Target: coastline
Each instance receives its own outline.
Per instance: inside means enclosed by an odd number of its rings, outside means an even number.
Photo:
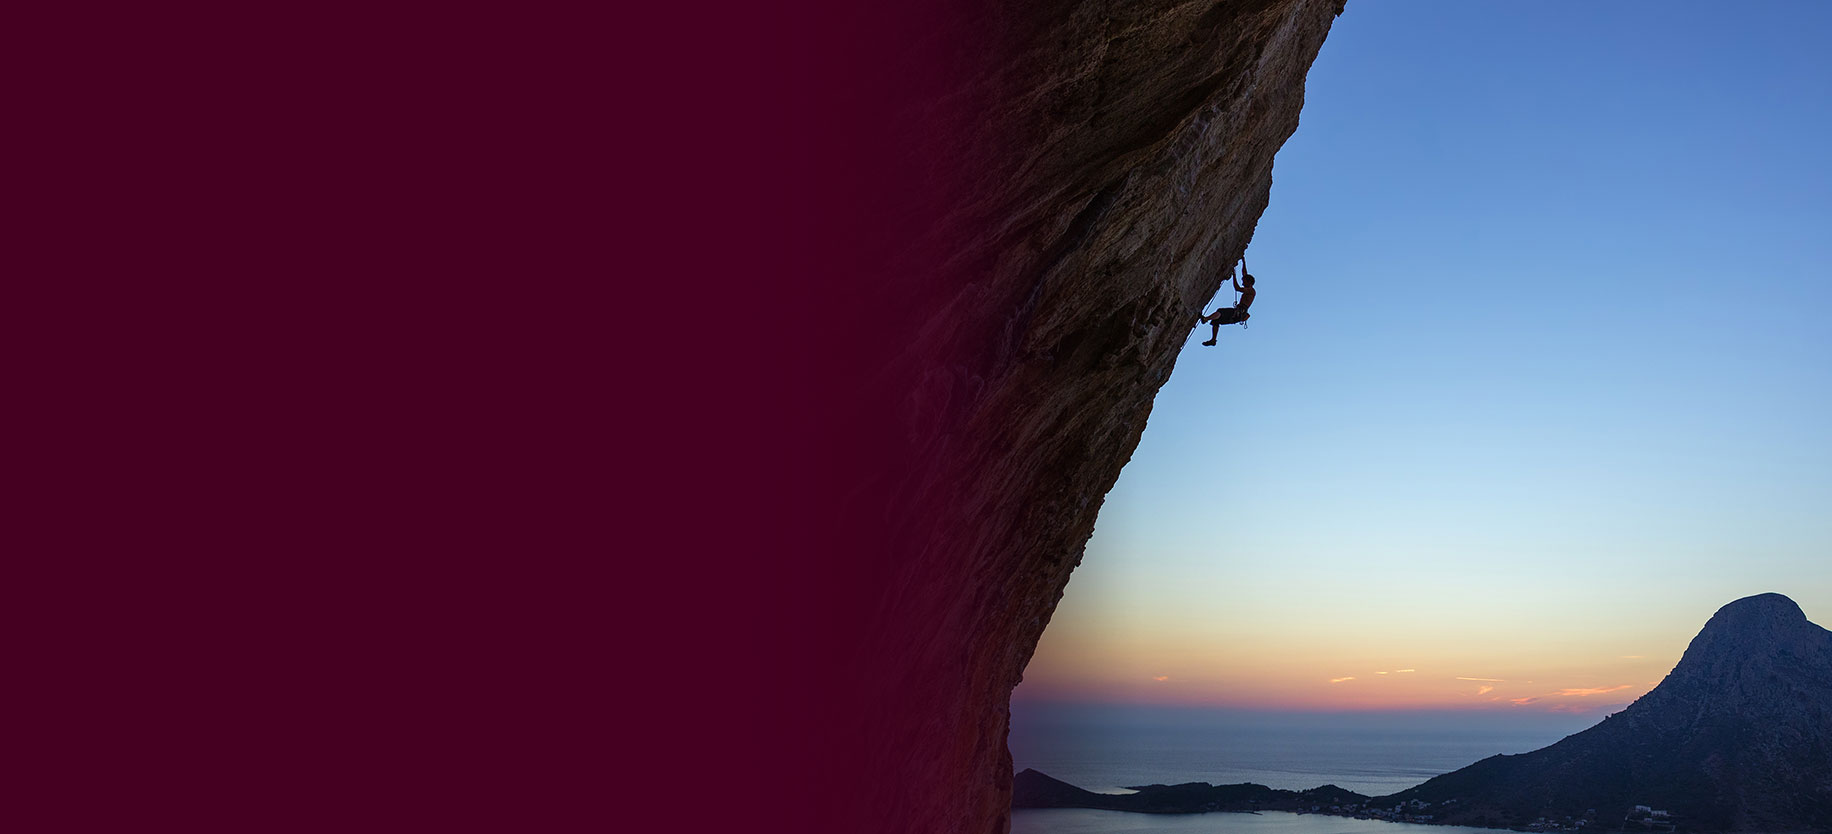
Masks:
[[[1391,826],[1420,825],[1416,823],[1398,823],[1381,820],[1354,820],[1331,816],[1328,820],[1309,819],[1321,815],[1286,811],[1233,811],[1180,814],[1141,814],[1130,812],[1072,808],[1026,808],[1013,810],[1011,834],[1153,834],[1166,831],[1186,831],[1196,834],[1223,832],[1227,834],[1394,834]],[[1490,829],[1451,825],[1435,825],[1436,834],[1486,834]]]
[[[1371,797],[1331,785],[1296,791],[1277,789],[1258,784],[1211,785],[1205,782],[1127,786],[1131,794],[1103,794],[1085,790],[1031,768],[1014,775],[1013,810],[1073,809],[1157,815],[1193,815],[1211,813],[1246,813],[1275,812],[1363,821],[1487,830],[1509,830],[1525,832],[1572,832],[1615,827],[1596,819],[1520,821],[1500,813],[1457,806],[1458,800],[1437,803],[1421,800],[1397,800],[1389,796]],[[1495,819],[1494,825],[1470,820],[1471,814],[1480,814],[1479,819]]]

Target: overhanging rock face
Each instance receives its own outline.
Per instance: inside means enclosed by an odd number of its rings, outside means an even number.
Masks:
[[[1268,198],[1275,153],[1298,126],[1306,76],[1341,5],[1340,0],[1117,1],[962,5],[945,26],[907,32],[908,50],[883,62],[940,69],[885,75],[901,96],[895,109],[870,126],[898,158],[881,161],[914,188],[857,187],[863,210],[897,218],[880,236],[853,242],[874,256],[857,291],[873,318],[855,355],[826,361],[855,388],[857,440],[888,452],[832,464],[846,478],[845,535],[870,555],[858,578],[871,592],[839,651],[854,659],[848,696],[870,704],[855,725],[830,728],[847,744],[846,765],[873,774],[875,789],[835,810],[865,831],[998,832],[1008,827],[1011,763],[1005,744],[1009,698],[1086,544],[1102,502],[1139,440],[1154,401],[1203,305],[1247,247]]]

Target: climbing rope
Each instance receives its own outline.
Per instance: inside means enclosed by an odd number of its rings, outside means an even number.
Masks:
[[[1241,272],[1243,277],[1248,274],[1245,258],[1244,249],[1240,263]],[[1237,289],[1235,302],[1234,306],[1238,307],[1240,302],[1240,293]],[[1247,321],[1244,320],[1237,323],[1244,329],[1247,329],[1248,325]]]

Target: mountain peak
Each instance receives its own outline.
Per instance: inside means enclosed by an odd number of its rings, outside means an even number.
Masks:
[[[1709,646],[1739,651],[1761,648],[1763,644],[1805,631],[1818,631],[1795,602],[1782,594],[1766,593],[1740,599],[1723,606],[1710,619],[1695,639],[1693,647],[1702,648]]]
[[[1792,599],[1779,593],[1764,593],[1736,600],[1720,608],[1712,619],[1712,623],[1722,619],[1727,622],[1746,621],[1780,621],[1807,622],[1804,612]]]
[[[1722,694],[1722,683],[1750,677],[1732,670],[1766,670],[1786,657],[1817,656],[1825,652],[1828,633],[1808,620],[1800,607],[1788,597],[1773,592],[1739,599],[1719,608],[1691,643],[1668,679],[1682,689],[1696,682]]]

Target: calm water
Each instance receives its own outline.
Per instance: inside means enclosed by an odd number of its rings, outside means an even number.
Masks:
[[[1089,790],[1110,791],[1129,785],[1201,781],[1216,784],[1252,782],[1293,791],[1331,784],[1372,796],[1391,794],[1498,753],[1519,753],[1541,748],[1601,721],[1601,714],[1587,716],[1490,713],[1331,714],[1327,715],[1231,713],[1185,710],[1117,710],[1109,708],[1014,706],[1010,745],[1016,770],[1032,768]]]
[[[1121,812],[1080,809],[1038,809],[1013,811],[1011,834],[1414,834],[1496,834],[1492,830],[1464,827],[1412,825],[1311,814],[1307,815],[1273,812],[1256,814],[1220,813],[1180,815],[1133,814]]]

